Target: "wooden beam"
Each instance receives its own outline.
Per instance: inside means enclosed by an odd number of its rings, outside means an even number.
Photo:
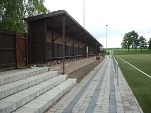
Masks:
[[[97,40],[96,42],[96,57],[97,55]]]
[[[66,44],[73,38],[71,38],[64,43]]]
[[[61,32],[57,37],[52,40],[54,41],[60,37],[61,36]]]
[[[63,74],[65,74],[65,15],[63,15]]]
[[[80,46],[85,42],[83,42],[78,46]]]
[[[54,41],[53,37],[55,37],[53,35],[54,31],[52,29],[52,57],[54,57]]]
[[[73,44],[74,45],[80,41],[78,41]]]
[[[47,53],[47,47],[46,43],[47,37],[47,32],[46,21],[45,19],[44,24],[45,36],[44,35],[45,39],[44,48],[45,49],[44,60],[44,64],[47,64],[47,59],[46,61]]]

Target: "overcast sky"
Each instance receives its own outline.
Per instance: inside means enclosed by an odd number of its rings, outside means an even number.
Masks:
[[[108,25],[107,30],[107,47],[110,48],[121,47],[121,44],[124,34],[133,30],[135,30],[139,35],[140,36],[144,36],[147,40],[148,41],[151,36],[151,8],[150,3],[151,5],[151,0],[85,0],[85,29],[90,33],[106,48],[106,25]],[[83,26],[83,0],[45,0],[45,6],[52,12],[58,10],[66,10],[77,22]]]

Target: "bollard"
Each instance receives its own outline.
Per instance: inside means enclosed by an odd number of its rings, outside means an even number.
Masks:
[[[114,64],[115,70],[115,79],[117,77],[116,74],[117,70],[116,69],[116,61],[114,57],[115,66]]]
[[[119,80],[118,75],[118,62],[117,64],[117,86],[119,86],[119,81],[118,78]]]
[[[115,58],[113,58],[113,62],[115,73],[115,78],[117,78],[117,87],[119,84],[118,71],[118,63]]]
[[[113,58],[113,62],[115,73],[115,78],[117,78],[117,87],[119,84],[118,71],[118,63],[115,58]]]

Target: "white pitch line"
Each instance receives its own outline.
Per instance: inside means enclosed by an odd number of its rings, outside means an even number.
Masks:
[[[131,64],[124,60],[118,56],[117,57],[119,58],[134,68],[144,74],[150,78],[151,78],[151,76],[142,71]]]

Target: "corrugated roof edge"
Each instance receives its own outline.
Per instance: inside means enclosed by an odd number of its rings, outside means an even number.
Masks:
[[[81,28],[85,30],[85,32],[86,32],[95,40],[101,45],[99,46],[104,46],[98,42],[88,31],[75,20],[67,11],[63,10],[57,10],[59,11],[54,11],[50,13],[46,14],[36,15],[38,16],[33,16],[28,18],[24,18],[25,22],[26,20],[27,22],[36,20],[45,18],[50,17],[52,17],[62,15],[64,14],[71,18],[72,20],[78,24]]]
[[[45,18],[49,17],[62,15],[67,13],[66,12],[65,10],[57,10],[59,11],[50,12],[52,13],[38,15],[26,18],[24,18],[25,22],[26,20],[27,22],[36,20]]]
[[[84,32],[86,32],[95,40],[101,45],[99,46],[104,46],[102,44],[98,42],[99,41],[95,39],[97,38],[95,38],[82,26],[72,17],[69,13],[64,10],[64,11],[66,14],[67,15],[75,22],[83,29],[86,31]]]

